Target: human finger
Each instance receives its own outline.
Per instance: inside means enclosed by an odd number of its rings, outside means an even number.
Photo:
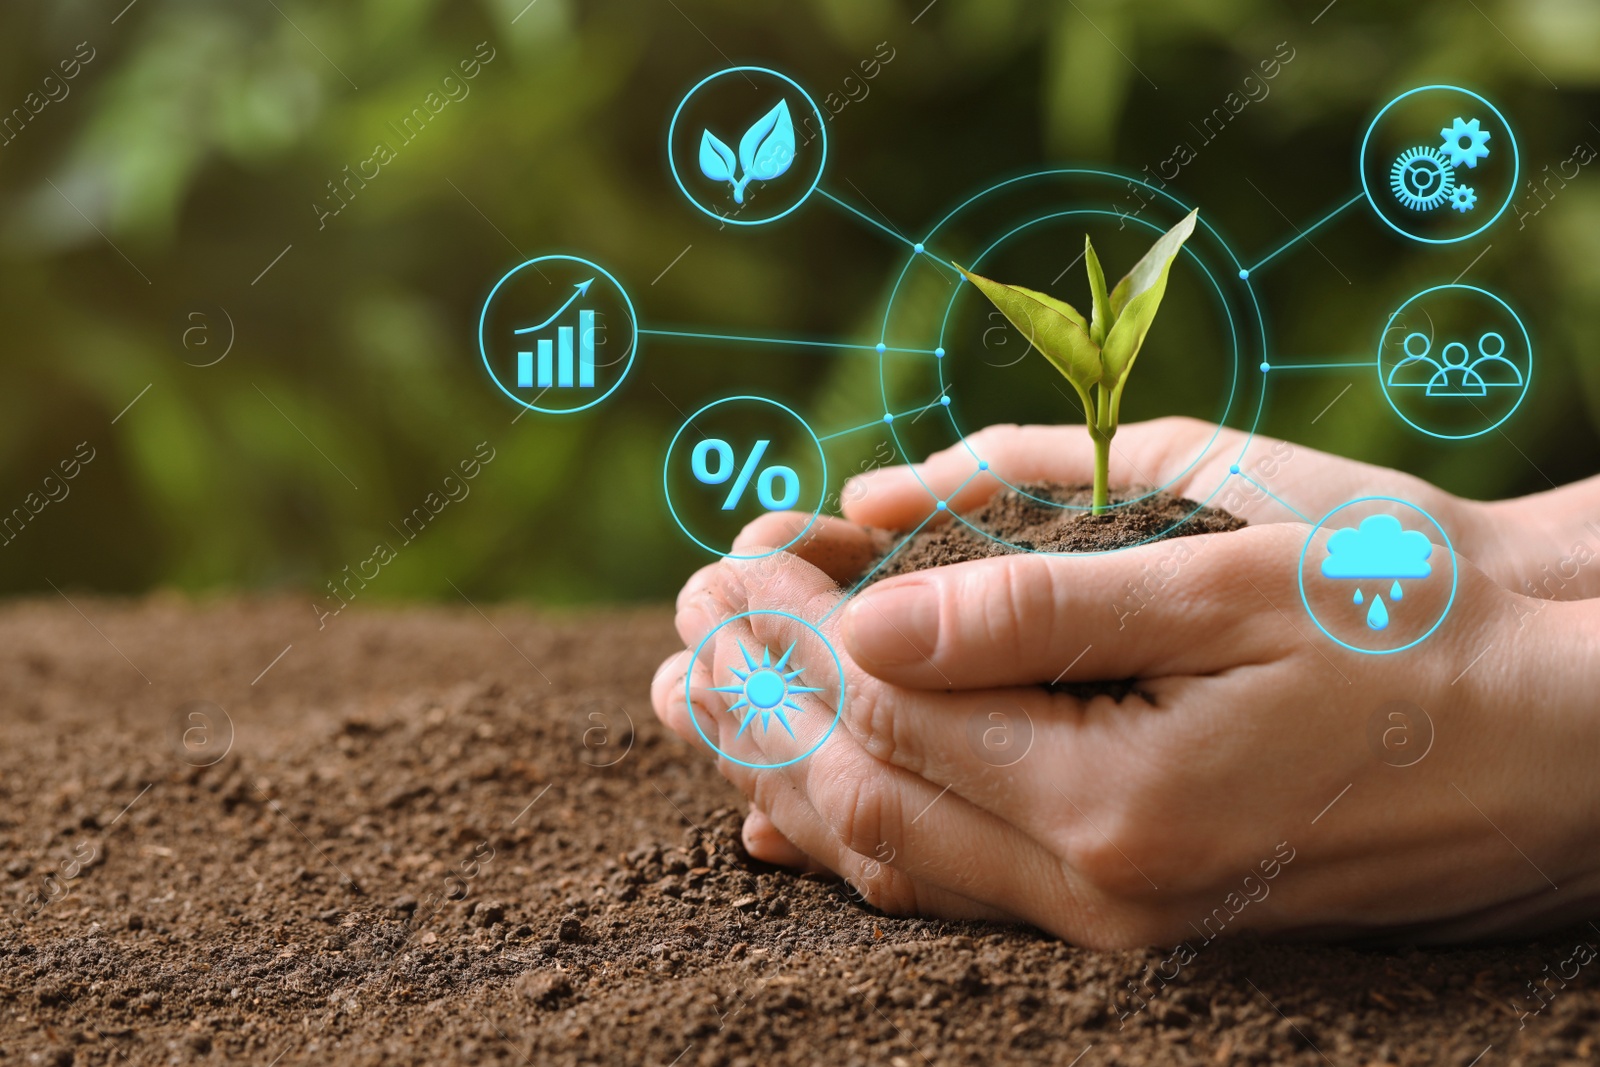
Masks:
[[[773,560],[767,567],[778,566],[777,557],[783,553],[798,557],[820,570],[836,583],[841,585],[856,579],[887,549],[890,539],[885,535],[840,518],[795,512],[775,512],[762,515],[747,525],[735,539],[732,553],[741,556],[759,556],[750,570],[762,570],[762,561]],[[782,546],[782,553],[772,551],[773,546]]]
[[[842,613],[842,642],[857,666],[888,682],[921,689],[986,688],[1090,679],[1113,680],[1169,674],[1205,674],[1261,659],[1283,645],[1283,629],[1264,617],[1262,598],[1288,600],[1294,574],[1275,562],[1294,559],[1304,535],[1297,526],[1261,526],[1219,534],[1185,537],[1113,552],[1075,557],[1020,553],[940,567],[885,580],[856,595]]]

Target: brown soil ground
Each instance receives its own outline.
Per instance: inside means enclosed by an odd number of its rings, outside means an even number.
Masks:
[[[515,609],[348,610],[319,632],[306,602],[114,602],[74,596],[0,608],[0,1064],[677,1064],[780,1065],[1109,1064],[1553,1064],[1593,1058],[1600,986],[1589,967],[1564,987],[1556,976],[1590,928],[1538,942],[1449,951],[1214,942],[1164,987],[1153,975],[1166,951],[1090,952],[1020,928],[885,918],[853,902],[839,886],[753,865],[738,845],[738,798],[709,763],[657,727],[645,696],[654,665],[675,646],[666,609],[559,619]],[[1546,1007],[1528,1018],[1529,979],[1544,981]]]

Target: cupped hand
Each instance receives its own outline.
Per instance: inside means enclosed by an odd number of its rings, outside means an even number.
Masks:
[[[1591,857],[1600,809],[1588,772],[1600,750],[1573,673],[1595,631],[1583,605],[1551,604],[1532,614],[1464,558],[1450,621],[1418,648],[1398,655],[1364,656],[1326,641],[1307,622],[1294,580],[1306,526],[1274,523],[1190,539],[1188,559],[1134,619],[1117,613],[1119,591],[1173,551],[1171,541],[1089,558],[1010,555],[884,580],[838,609],[841,580],[872,550],[866,530],[832,519],[790,553],[755,563],[720,562],[699,572],[680,596],[677,627],[691,649],[730,615],[767,607],[818,620],[842,659],[847,694],[841,728],[804,762],[763,771],[718,761],[756,807],[745,833],[753,853],[774,862],[822,866],[843,876],[869,901],[893,913],[1016,917],[1091,947],[1203,941],[1240,930],[1342,935],[1404,929],[1412,936],[1454,939],[1539,927],[1587,913],[1600,889]],[[728,737],[727,702],[697,683],[694,708],[685,699],[685,673],[705,669],[684,652],[664,663],[653,690],[658,715],[681,736],[700,744],[690,716]],[[1403,767],[1373,738],[1372,721],[1395,701],[1408,701],[1428,714],[1426,754]],[[772,515],[746,531],[744,546],[786,543],[797,519]],[[1125,698],[1073,695],[1052,682],[1134,680]],[[719,632],[712,654],[732,659],[734,639],[777,644],[784,632],[745,633],[741,622]],[[1009,732],[999,759],[989,745],[996,728]]]

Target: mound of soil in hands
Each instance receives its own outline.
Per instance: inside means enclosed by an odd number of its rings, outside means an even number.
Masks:
[[[871,576],[870,582],[928,568],[1025,551],[1053,552],[1101,552],[1169,538],[1235,530],[1247,524],[1230,513],[1164,492],[1137,490],[1112,495],[1113,502],[1142,498],[1095,516],[1089,509],[1093,500],[1092,486],[1067,486],[1053,481],[1021,484],[1017,490],[1003,489],[973,511],[964,514],[965,523],[951,520],[927,526]]]
[[[1542,1064],[1592,1059],[1600,1000],[1594,969],[1571,964],[1578,942],[1600,942],[1587,925],[1566,936],[1471,951],[1363,950],[1194,937],[1181,965],[1171,950],[1091,953],[1019,927],[886,918],[859,904],[846,887],[753,864],[739,844],[740,799],[707,759],[658,727],[645,695],[656,663],[676,646],[667,609],[553,620],[517,610],[346,611],[319,631],[305,602],[122,603],[75,596],[0,609],[0,1064],[443,1064],[870,1065],[1041,1064]]]

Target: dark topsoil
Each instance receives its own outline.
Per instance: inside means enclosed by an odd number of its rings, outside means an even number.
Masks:
[[[963,516],[965,523],[949,520],[927,526],[871,576],[871,582],[927,568],[1025,551],[1051,552],[1101,552],[1169,538],[1235,530],[1247,524],[1230,513],[1166,493],[1145,491],[1112,497],[1113,502],[1139,496],[1134,502],[1116,506],[1097,516],[1087,510],[1093,503],[1092,487],[1039,482],[1019,485],[1020,492],[1005,489]]]
[[[1025,929],[879,917],[833,885],[753,865],[738,844],[739,799],[708,762],[656,725],[645,694],[655,664],[676,645],[666,609],[562,619],[514,609],[347,610],[318,633],[310,605],[299,600],[192,603],[160,597],[136,603],[60,597],[0,609],[0,1064],[353,1063],[884,1065],[1038,1063],[1547,1064],[1592,1056],[1600,990],[1591,967],[1563,989],[1553,975],[1594,930],[1509,946],[1452,951],[1277,945],[1246,939],[1207,944],[1165,989],[1149,977],[1165,951],[1089,952]],[[1546,980],[1548,1007],[1519,1027],[1530,977]],[[1133,1014],[1123,994],[1132,981],[1148,1006]]]

